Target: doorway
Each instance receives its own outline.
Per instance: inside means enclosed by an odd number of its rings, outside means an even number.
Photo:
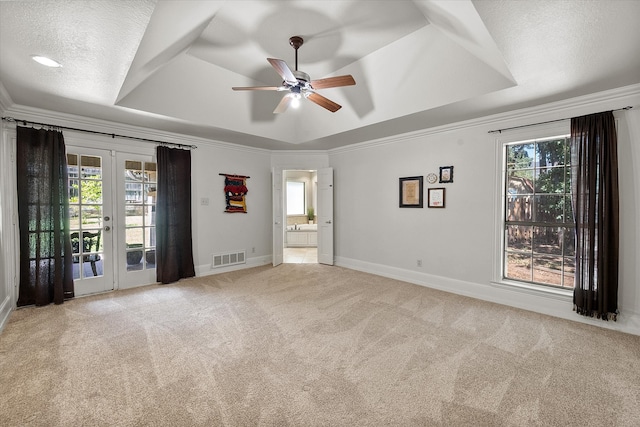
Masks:
[[[285,183],[284,188],[284,194],[285,230],[283,242],[283,263],[318,263],[317,236],[317,219],[316,215],[317,209],[317,170],[284,170],[283,174]]]

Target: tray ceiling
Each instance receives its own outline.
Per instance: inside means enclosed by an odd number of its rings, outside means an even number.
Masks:
[[[45,109],[268,149],[326,149],[618,87],[640,82],[640,30],[635,21],[640,14],[640,2],[634,1],[506,1],[262,1],[56,1],[0,1],[0,80],[14,105]],[[299,68],[315,79],[351,73],[357,85],[317,91],[344,107],[333,114],[308,101],[282,114],[271,113],[284,93],[276,92],[233,92],[231,86],[280,85],[281,79],[265,58],[282,58],[294,69],[294,52],[287,40],[297,34],[306,40],[298,52]],[[63,64],[62,68],[48,69],[30,60],[33,54],[47,55]]]

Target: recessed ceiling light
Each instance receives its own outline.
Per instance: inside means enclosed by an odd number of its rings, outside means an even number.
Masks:
[[[45,66],[50,67],[56,68],[58,67],[62,67],[62,65],[56,61],[47,57],[36,55],[32,55],[32,59],[37,62]]]

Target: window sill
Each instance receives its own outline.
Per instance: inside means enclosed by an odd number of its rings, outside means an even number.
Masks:
[[[573,289],[558,289],[541,285],[530,284],[508,280],[501,280],[499,281],[491,281],[491,285],[501,288],[523,293],[549,297],[554,299],[571,301],[573,296]]]

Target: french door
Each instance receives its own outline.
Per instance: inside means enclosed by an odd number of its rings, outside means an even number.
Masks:
[[[113,261],[113,229],[112,200],[112,168],[110,151],[67,146],[67,156],[70,218],[70,233],[73,255],[73,275],[75,292],[77,296],[110,290],[114,289]]]
[[[157,177],[156,165],[151,155],[146,155],[126,153],[116,153],[117,164],[116,195],[118,202],[118,210],[121,220],[118,226],[117,238],[118,242],[118,280],[119,288],[128,288],[156,282],[155,258],[156,238],[156,199]]]
[[[154,283],[156,279],[155,268],[155,231],[156,165],[151,156],[72,146],[67,145],[70,217],[70,234],[73,252],[73,277],[77,296]]]

